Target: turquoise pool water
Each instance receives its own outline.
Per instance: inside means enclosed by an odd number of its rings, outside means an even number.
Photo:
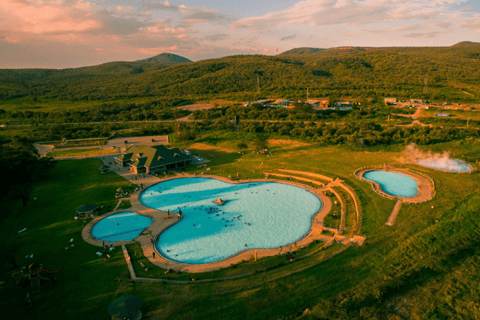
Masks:
[[[183,211],[183,220],[166,230],[160,235],[156,244],[158,250],[165,256],[172,260],[195,264],[208,263],[224,259],[248,249],[259,248],[277,248],[294,242],[304,237],[310,229],[312,218],[320,209],[322,205],[321,200],[313,194],[301,188],[285,184],[268,182],[231,184],[216,179],[200,178],[181,178],[162,182],[147,189],[140,195],[140,201],[146,206],[163,211]],[[219,198],[229,201],[220,207],[213,201]]]
[[[468,164],[456,159],[444,158],[437,159],[432,157],[431,159],[427,159],[418,161],[418,165],[434,169],[459,173],[470,172],[473,168]]]
[[[418,195],[418,182],[414,179],[406,175],[394,172],[383,171],[379,170],[375,170],[366,172],[363,176],[364,178],[375,182],[379,184],[384,192],[394,196],[408,197],[412,197]]]
[[[139,236],[142,231],[152,224],[152,219],[132,212],[124,212],[108,216],[96,223],[92,229],[92,236],[100,240],[108,242],[125,241],[132,240]]]

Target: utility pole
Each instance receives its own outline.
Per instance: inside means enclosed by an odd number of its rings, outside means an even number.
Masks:
[[[307,86],[307,102],[309,98],[309,89]]]
[[[429,81],[428,76],[429,75],[425,74],[424,81],[424,89],[423,93],[427,93],[428,87],[428,79]]]
[[[257,76],[257,92],[259,95],[260,91],[260,85],[259,76]]]
[[[467,125],[467,130],[469,126],[469,122],[470,118],[468,116]]]

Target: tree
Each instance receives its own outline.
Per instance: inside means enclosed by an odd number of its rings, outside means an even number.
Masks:
[[[38,175],[53,167],[55,163],[49,158],[39,158],[38,152],[25,138],[14,137],[11,143],[2,145],[2,153],[0,153],[0,166],[4,171],[4,175],[10,177],[15,177],[15,179],[10,179],[0,185],[0,199],[9,195],[16,199],[21,200],[23,205],[26,206],[30,195],[30,182]]]
[[[248,146],[245,141],[239,141],[237,144],[237,148],[241,150],[244,149],[248,148]]]
[[[263,134],[257,134],[255,140],[255,144],[256,148],[260,150],[267,149],[268,144],[267,143],[267,139],[265,135]]]

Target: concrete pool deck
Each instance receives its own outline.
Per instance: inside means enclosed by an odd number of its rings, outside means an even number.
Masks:
[[[114,246],[139,242],[145,257],[149,259],[155,265],[164,269],[171,269],[178,271],[192,273],[198,273],[214,271],[234,265],[246,260],[258,259],[264,257],[273,256],[295,250],[301,247],[306,246],[315,240],[327,242],[333,238],[322,234],[323,226],[323,220],[326,215],[331,209],[331,203],[329,198],[325,196],[321,190],[298,183],[289,181],[270,179],[258,179],[235,181],[220,176],[200,175],[200,177],[209,178],[213,178],[225,182],[233,184],[261,182],[277,182],[300,187],[316,195],[322,202],[322,207],[312,218],[312,224],[308,233],[301,239],[289,245],[278,248],[267,249],[257,248],[248,249],[237,254],[222,260],[205,264],[193,264],[183,263],[171,260],[165,257],[156,249],[154,245],[158,237],[161,233],[181,220],[177,213],[173,212],[168,216],[167,212],[155,210],[147,207],[141,203],[139,198],[144,189],[132,193],[129,199],[131,203],[132,207],[125,210],[118,210],[92,220],[82,231],[82,236],[86,242],[96,246],[103,246],[103,241],[93,238],[91,232],[94,225],[101,219],[110,215],[121,212],[132,212],[150,217],[153,221],[151,225],[144,230],[137,238],[131,241],[121,241],[113,243]],[[187,178],[198,177],[198,175],[182,174],[182,175],[162,179],[157,182],[162,182],[183,177]]]

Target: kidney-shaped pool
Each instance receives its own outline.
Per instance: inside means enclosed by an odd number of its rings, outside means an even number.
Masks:
[[[146,189],[139,198],[143,204],[156,210],[175,212],[182,211],[183,217],[181,221],[166,230],[159,236],[156,247],[165,257],[175,261],[196,264],[209,263],[222,260],[248,249],[275,248],[290,244],[304,237],[310,229],[313,216],[322,208],[322,202],[316,195],[302,188],[282,183],[262,182],[232,184],[214,178],[182,178],[164,181]],[[219,198],[227,201],[222,207],[213,202]]]
[[[413,178],[409,176],[395,172],[379,170],[368,171],[362,176],[366,179],[373,181],[379,184],[383,191],[391,195],[396,196],[408,198],[416,196],[418,193],[418,182]]]

